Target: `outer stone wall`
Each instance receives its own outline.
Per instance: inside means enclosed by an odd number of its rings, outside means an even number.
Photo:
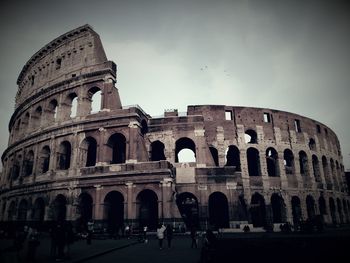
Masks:
[[[317,121],[292,113],[268,109],[214,105],[198,105],[188,106],[187,113],[179,115],[176,110],[165,112],[163,117],[152,118],[138,106],[122,107],[116,86],[116,64],[107,60],[99,36],[86,24],[55,39],[39,51],[27,62],[19,76],[15,110],[9,124],[10,135],[8,147],[2,155],[3,169],[0,184],[0,220],[7,222],[30,221],[43,223],[55,220],[69,220],[84,223],[91,218],[113,232],[125,224],[132,224],[136,227],[146,225],[153,229],[159,221],[180,225],[222,228],[239,228],[241,224],[252,224],[255,228],[288,222],[297,226],[306,219],[336,224],[349,222],[350,205],[345,180],[340,146],[336,134],[328,127]],[[182,159],[182,152],[186,150],[192,153],[194,160],[190,162]],[[100,107],[94,110],[93,103],[97,99]]]

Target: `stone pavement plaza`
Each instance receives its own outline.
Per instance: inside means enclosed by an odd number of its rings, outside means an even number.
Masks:
[[[87,245],[86,240],[79,240],[72,244],[70,248],[70,258],[66,258],[64,262],[72,263],[85,262],[126,262],[130,263],[137,262],[150,262],[154,263],[161,262],[169,262],[194,263],[198,262],[200,255],[200,248],[196,249],[191,249],[191,240],[189,236],[175,236],[172,243],[172,248],[168,250],[166,238],[164,241],[163,250],[159,250],[158,241],[154,235],[150,235],[147,243],[142,243],[138,242],[136,237],[129,239],[125,238],[117,239],[93,239],[91,245]],[[50,247],[51,241],[47,236],[40,239],[40,245],[37,250],[36,258],[36,262],[56,262],[50,255]],[[20,260],[17,259],[15,252],[6,252],[1,255],[0,263],[9,263],[26,262],[24,252],[20,256]],[[1,239],[0,244],[1,250],[12,245],[13,240]]]

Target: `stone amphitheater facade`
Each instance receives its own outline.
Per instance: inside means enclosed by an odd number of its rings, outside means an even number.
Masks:
[[[84,25],[53,40],[33,55],[23,68],[17,80],[18,90],[15,101],[15,110],[9,122],[10,139],[8,147],[2,155],[3,169],[0,188],[0,221],[5,222],[16,222],[29,221],[45,223],[55,220],[67,220],[84,223],[91,219],[111,230],[130,223],[135,227],[147,225],[152,229],[160,222],[172,223],[175,227],[183,223],[200,227],[238,228],[247,223],[257,227],[286,222],[298,225],[301,220],[321,218],[328,224],[348,223],[349,219],[350,205],[346,187],[340,146],[336,135],[330,128],[315,120],[292,113],[264,108],[241,107],[218,105],[189,105],[185,114],[172,110],[165,111],[163,117],[151,117],[138,106],[122,106],[116,85],[117,77],[117,66],[112,61],[108,61],[98,34],[88,25]],[[183,160],[183,151],[192,153],[192,161]],[[95,102],[99,109],[94,110]]]

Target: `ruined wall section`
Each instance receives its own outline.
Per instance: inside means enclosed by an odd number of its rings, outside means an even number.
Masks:
[[[70,78],[74,75],[77,76],[91,71],[88,67],[106,62],[107,60],[102,44],[98,35],[94,32],[90,26],[86,25],[69,32],[59,37],[52,41],[32,56],[30,60],[24,66],[17,80],[18,90],[16,97],[16,108],[27,98],[48,87],[54,84]]]

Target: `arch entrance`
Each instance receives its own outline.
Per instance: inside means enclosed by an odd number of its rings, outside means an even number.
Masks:
[[[53,203],[53,219],[56,221],[64,221],[66,218],[66,204],[67,202],[65,196],[62,195],[62,194],[58,194],[60,195],[57,195]]]
[[[291,200],[292,207],[292,211],[293,221],[294,226],[298,226],[300,223],[302,214],[301,211],[302,211],[301,208],[300,200],[297,196],[293,196]]]
[[[196,197],[191,193],[186,192],[178,195],[176,202],[177,205],[180,213],[187,227],[190,228],[193,226],[198,227],[199,225],[199,216],[198,201]]]
[[[88,221],[92,219],[92,207],[93,201],[91,196],[87,193],[81,193],[78,199],[78,212],[80,215],[79,219],[80,223],[79,225],[84,227],[86,226]]]
[[[124,220],[124,198],[122,194],[120,192],[116,191],[110,191],[106,196],[104,200],[104,219],[106,220],[108,232],[113,235],[117,235],[118,231],[122,225]]]
[[[228,228],[229,226],[228,202],[227,198],[223,193],[219,192],[213,192],[209,197],[209,203],[208,201],[209,209],[209,223],[217,229],[218,228]]]
[[[136,200],[137,202],[137,209],[139,222],[139,226],[146,226],[150,229],[156,229],[158,224],[158,198],[154,191],[146,189],[146,190],[141,191],[138,195]]]
[[[251,201],[251,205],[250,209],[252,222],[254,227],[261,227],[265,225],[266,223],[266,214],[265,201],[263,196],[257,193],[255,193],[252,197]]]

